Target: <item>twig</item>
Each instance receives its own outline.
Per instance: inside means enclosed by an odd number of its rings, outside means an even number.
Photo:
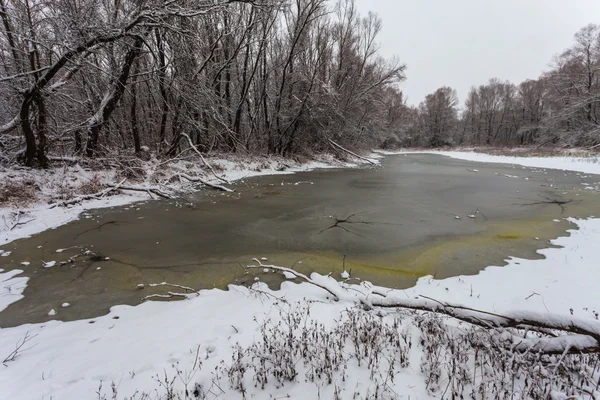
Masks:
[[[29,335],[29,331],[27,331],[22,339],[18,341],[16,345],[14,350],[7,356],[6,356],[2,362],[4,364],[13,361],[18,357],[20,353],[31,348],[31,347],[26,348],[28,349],[23,349],[23,346],[33,339],[33,338],[37,337],[37,334],[32,336]]]
[[[180,297],[187,298],[189,294],[178,293],[169,291],[168,294],[153,294],[146,296],[142,298],[142,302],[153,298],[157,298],[170,299],[174,297]]]
[[[197,291],[189,287],[165,282],[160,282],[162,283],[153,283],[149,284],[150,287],[167,286],[174,287],[186,290],[191,292],[195,292]]]

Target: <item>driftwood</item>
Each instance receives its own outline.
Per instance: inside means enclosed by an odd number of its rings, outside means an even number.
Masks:
[[[102,191],[93,194],[85,195],[78,195],[71,199],[58,203],[53,204],[49,207],[50,209],[54,208],[58,206],[66,206],[76,204],[82,201],[86,200],[99,199],[103,197],[112,191],[122,188],[122,184],[124,183],[126,179],[123,179],[122,181],[115,185],[110,186]]]
[[[166,299],[171,299],[175,297],[179,297],[186,298],[188,297],[188,294],[172,292],[168,292],[168,294],[153,294],[146,296],[141,299],[141,301],[144,301],[155,298]]]
[[[193,177],[188,175],[184,173],[180,173],[176,175],[178,176],[192,182],[198,182],[202,183],[202,184],[213,188],[219,190],[227,192],[234,192],[235,190],[226,187],[221,185],[211,183],[208,181],[200,177]]]
[[[543,314],[527,311],[513,311],[504,314],[500,314],[476,309],[463,305],[440,301],[426,296],[419,296],[415,298],[402,297],[398,291],[376,289],[368,285],[350,285],[338,282],[329,277],[320,277],[313,279],[292,269],[263,264],[255,258],[258,266],[252,265],[248,268],[267,268],[290,273],[312,285],[319,287],[334,296],[334,300],[345,299],[359,303],[368,309],[375,308],[401,308],[442,314],[487,329],[495,329],[514,328],[537,332],[546,336],[530,338],[525,338],[506,331],[511,336],[510,347],[513,351],[524,352],[533,351],[548,354],[585,353],[600,353],[600,321],[552,314]]]
[[[185,133],[181,133],[180,135],[186,138],[190,146],[200,157],[203,162],[209,169],[214,176],[221,181],[225,183],[230,184],[230,182],[224,178],[216,174],[216,173],[212,167],[206,160],[202,154],[193,143],[193,142],[190,137],[186,134]]]
[[[157,287],[162,286],[172,287],[184,290],[191,293],[184,293],[169,291],[165,294],[151,294],[146,296],[141,299],[143,301],[149,300],[154,298],[163,299],[171,299],[177,297],[188,298],[194,294],[199,295],[199,292],[192,288],[186,286],[164,282],[159,283],[151,283],[147,286],[153,287]],[[143,288],[143,285],[139,286],[138,284],[138,288]]]
[[[260,260],[254,258],[253,260],[259,265],[248,265],[247,268],[266,268],[276,270],[283,272],[287,272],[292,274],[299,278],[300,278],[311,284],[316,286],[328,292],[333,296],[336,301],[339,300],[338,295],[332,290],[326,286],[318,283],[313,280],[307,276],[294,270],[290,268],[281,267],[272,265],[266,265],[262,264]]]
[[[361,299],[364,304],[370,307],[401,308],[432,312],[446,315],[462,321],[488,329],[507,328],[514,328],[527,329],[545,333],[560,331],[570,333],[574,335],[558,335],[546,338],[524,339],[519,337],[513,339],[514,349],[522,352],[535,350],[545,353],[560,354],[565,352],[590,353],[600,352],[600,321],[592,321],[571,317],[548,315],[525,311],[515,311],[505,314],[499,314],[476,309],[462,305],[439,301],[425,296],[420,296],[414,299],[397,297],[388,297],[378,292],[379,296]]]
[[[373,165],[377,165],[377,163],[370,159],[359,155],[345,148],[333,141],[334,140],[329,139],[328,141],[333,147],[343,151],[355,157],[363,160],[368,162]]]
[[[164,192],[160,187],[150,186],[125,186],[121,185],[121,186],[113,184],[108,184],[109,187],[114,189],[134,191],[145,192],[149,194],[154,194],[160,197],[167,199],[171,199],[173,197],[168,193]]]
[[[153,287],[166,286],[173,287],[185,290],[191,292],[196,292],[196,290],[192,288],[186,286],[175,284],[173,284],[165,282],[160,282],[162,283],[151,283],[147,286]]]

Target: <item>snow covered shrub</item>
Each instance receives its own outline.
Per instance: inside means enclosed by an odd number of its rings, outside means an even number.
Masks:
[[[16,180],[8,179],[0,185],[0,206],[15,207],[22,207],[27,205],[31,202],[36,200],[36,181],[30,178]]]
[[[96,174],[94,174],[91,179],[81,184],[77,190],[79,194],[87,195],[97,193],[103,189],[104,187],[100,177]]]
[[[265,320],[260,326],[261,339],[245,349],[237,345],[233,348],[232,363],[224,370],[230,381],[231,389],[245,393],[249,384],[266,391],[270,383],[279,388],[287,384],[302,382],[330,385],[336,382],[345,382],[348,378],[348,370],[362,369],[374,398],[385,398],[388,393],[388,384],[392,383],[399,370],[408,366],[408,355],[411,343],[407,333],[401,329],[400,320],[396,317],[385,320],[381,316],[358,309],[348,309],[344,318],[332,327],[328,327],[310,317],[311,310],[308,304],[295,309],[280,310],[280,318]],[[244,376],[250,371],[251,381]]]
[[[116,181],[121,181],[122,179],[126,179],[130,181],[136,181],[140,182],[145,180],[147,174],[146,167],[142,161],[138,159],[130,159],[126,160],[120,160],[116,166]]]
[[[477,399],[527,399],[574,398],[598,391],[600,383],[600,360],[597,354],[569,354],[549,355],[533,351],[521,352],[515,349],[515,338],[534,338],[540,336],[535,332],[513,329],[485,329],[464,324],[449,324],[447,318],[427,313],[415,316],[415,324],[421,332],[420,344],[423,350],[421,369],[424,375],[427,388],[433,395],[454,399],[470,398]]]
[[[411,388],[421,395],[428,393],[430,398],[449,399],[577,399],[598,398],[600,383],[600,360],[597,354],[543,354],[534,350],[521,351],[516,346],[523,340],[540,338],[541,333],[519,329],[482,328],[434,313],[399,309],[379,310],[354,307],[343,310],[337,319],[322,322],[311,303],[291,304],[281,298],[264,321],[256,320],[258,331],[254,343],[248,345],[234,344],[225,359],[212,358],[210,346],[201,345],[191,352],[196,354],[193,366],[180,367],[177,361],[165,373],[153,376],[157,387],[149,393],[138,392],[130,399],[147,400],[257,398],[318,398],[380,400],[404,398],[408,376]],[[115,391],[100,399],[117,398]]]

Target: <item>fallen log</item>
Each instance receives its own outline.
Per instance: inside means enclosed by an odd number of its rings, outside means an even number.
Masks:
[[[265,265],[254,259],[259,265],[249,265],[248,268],[267,268],[290,273],[312,285],[319,287],[334,296],[335,300],[343,299],[361,304],[368,309],[379,308],[399,308],[436,313],[445,315],[473,325],[492,330],[512,328],[531,330],[547,336],[532,338],[524,338],[507,331],[512,336],[510,349],[520,352],[534,351],[546,354],[577,353],[600,353],[600,321],[547,313],[543,314],[529,311],[513,311],[502,314],[472,308],[464,305],[441,301],[422,295],[412,298],[404,297],[406,293],[390,290],[385,291],[380,288],[374,288],[369,285],[349,285],[324,276],[309,277],[290,268],[279,267],[271,265]]]
[[[281,267],[272,265],[266,265],[262,264],[260,260],[254,258],[253,260],[259,265],[248,265],[247,268],[262,268],[262,269],[266,268],[276,270],[283,272],[287,272],[292,274],[299,278],[328,292],[333,296],[336,301],[339,299],[338,295],[332,290],[326,286],[318,283],[313,280],[307,276],[294,270],[290,268]]]
[[[369,307],[402,308],[443,314],[468,323],[488,329],[508,328],[531,329],[544,333],[551,331],[559,331],[569,333],[574,335],[561,335],[543,338],[529,339],[518,338],[514,340],[515,349],[522,352],[536,350],[544,353],[553,354],[566,352],[589,353],[595,353],[600,351],[600,321],[590,321],[569,316],[545,315],[533,312],[523,311],[514,311],[504,314],[499,314],[473,308],[462,305],[439,301],[425,296],[420,296],[414,299],[397,297],[389,297],[378,292],[379,296],[361,299],[361,302]]]
[[[86,200],[99,199],[103,197],[110,192],[121,188],[126,179],[124,179],[116,185],[109,185],[109,187],[99,192],[87,195],[78,195],[71,199],[58,203],[53,204],[49,207],[50,209],[54,208],[58,206],[66,206],[76,204],[82,201]]]
[[[216,173],[213,168],[206,160],[202,154],[193,143],[193,142],[190,137],[186,134],[184,133],[179,134],[187,139],[190,146],[200,157],[203,162],[209,169],[214,176],[218,179],[225,183],[230,184],[230,182],[224,178],[216,174]]]
[[[183,293],[171,292],[169,290],[168,294],[153,294],[146,296],[141,299],[141,301],[146,301],[154,298],[167,299],[171,299],[175,297],[188,298],[188,294]]]
[[[158,187],[136,186],[120,186],[113,184],[108,184],[109,187],[114,189],[125,190],[133,191],[146,192],[150,194],[154,194],[160,197],[167,199],[171,199],[172,197],[171,195],[163,191]]]
[[[196,290],[190,287],[176,284],[173,284],[165,282],[160,282],[162,283],[151,283],[148,285],[149,287],[168,286],[177,288],[192,292],[196,292]]]
[[[223,191],[228,192],[234,192],[235,190],[226,187],[221,185],[215,184],[212,183],[200,177],[193,177],[188,175],[184,173],[180,173],[176,176],[178,176],[192,182],[199,182],[206,186],[212,187],[212,188]]]
[[[363,160],[368,162],[373,165],[377,165],[378,164],[374,161],[368,158],[359,155],[343,147],[332,140],[328,138],[328,141],[333,147],[343,151],[355,157]]]

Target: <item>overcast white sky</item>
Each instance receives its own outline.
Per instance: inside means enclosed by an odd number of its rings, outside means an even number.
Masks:
[[[600,23],[600,0],[356,0],[360,11],[364,15],[370,10],[376,12],[383,19],[383,30],[379,39],[382,53],[385,57],[396,55],[407,65],[407,79],[402,85],[409,104],[417,104],[428,94],[443,86],[449,86],[456,89],[462,104],[470,87],[482,84],[495,77],[517,83],[529,78],[535,78],[548,68],[553,56],[569,46],[576,31],[590,23]]]

